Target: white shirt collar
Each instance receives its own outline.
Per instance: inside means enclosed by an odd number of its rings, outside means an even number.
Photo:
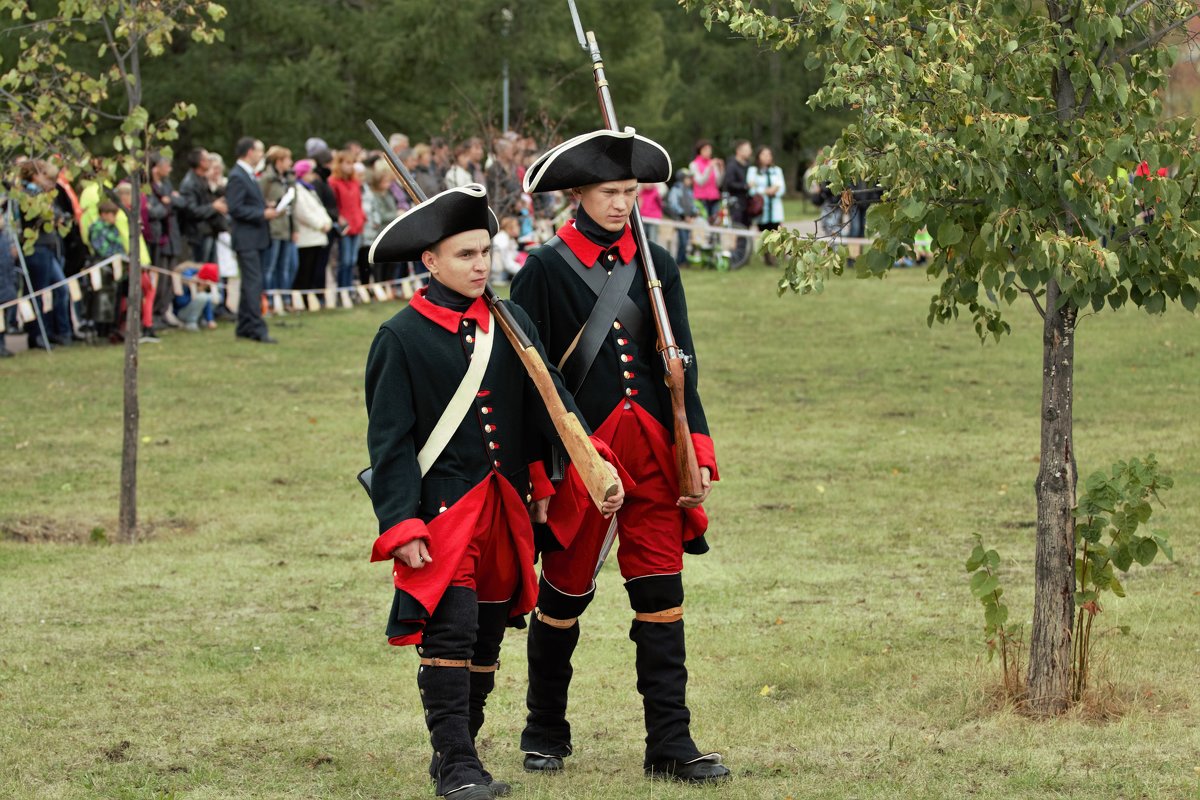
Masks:
[[[257,177],[253,166],[243,160],[238,159],[236,164],[241,167],[253,178]]]

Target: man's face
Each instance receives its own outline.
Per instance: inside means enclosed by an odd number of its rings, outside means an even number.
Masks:
[[[422,253],[422,261],[439,282],[462,295],[474,298],[481,296],[487,287],[490,270],[491,239],[487,230],[477,229],[453,235],[443,240],[431,250]]]
[[[579,189],[580,203],[589,217],[610,232],[618,232],[624,228],[636,204],[638,185],[637,180],[612,181],[589,185]]]
[[[748,143],[742,143],[735,152],[735,158],[740,161],[745,162],[749,161],[752,153],[752,146]]]
[[[244,158],[244,161],[252,166],[257,166],[262,160],[264,152],[264,146],[262,142],[256,142],[253,148],[248,152]]]
[[[206,175],[211,167],[211,160],[208,153],[204,152],[199,159],[199,163],[194,171],[201,175]]]

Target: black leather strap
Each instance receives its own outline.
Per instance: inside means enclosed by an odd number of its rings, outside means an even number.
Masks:
[[[631,339],[641,341],[645,328],[645,319],[640,310],[628,295],[637,271],[638,262],[636,256],[631,263],[618,267],[610,273],[600,268],[587,269],[561,238],[554,236],[547,242],[597,296],[597,300],[578,338],[575,348],[561,368],[567,387],[573,394],[579,390],[614,322],[619,320]]]

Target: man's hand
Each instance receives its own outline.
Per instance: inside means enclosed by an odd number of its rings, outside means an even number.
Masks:
[[[218,198],[213,201],[212,205],[215,210],[222,214],[228,213],[228,209],[227,204],[224,198]]]
[[[550,498],[547,497],[534,501],[528,505],[531,521],[535,523],[546,523],[548,519],[548,506]]]
[[[392,552],[392,557],[399,560],[407,566],[414,568],[422,568],[432,561],[425,543],[424,539],[415,539],[396,549]]]
[[[677,506],[684,508],[696,508],[703,504],[709,495],[711,488],[711,470],[707,467],[700,467],[701,485],[701,493],[696,497],[680,497],[677,502]]]
[[[264,218],[268,221],[273,220],[279,216],[281,212],[279,212],[276,208],[271,207],[264,210]]]
[[[616,468],[609,462],[605,461],[606,465],[612,474],[617,486],[617,492],[606,500],[601,506],[600,511],[605,519],[611,518],[623,505],[624,495],[623,486]]]

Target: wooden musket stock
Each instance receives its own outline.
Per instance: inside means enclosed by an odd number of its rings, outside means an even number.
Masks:
[[[702,494],[702,482],[686,413],[684,387],[684,374],[689,358],[677,345],[670,322],[660,281],[657,276],[640,213],[636,203],[630,217],[630,224],[637,248],[644,268],[654,321],[658,336],[658,348],[664,362],[665,380],[671,397],[675,456],[681,497],[696,497]],[[579,44],[590,54],[599,106],[607,130],[620,131],[602,59],[594,33],[590,31],[584,32],[573,0],[568,0]]]
[[[617,482],[604,459],[598,453],[576,416],[567,410],[560,397],[547,367],[531,340],[510,312],[502,303],[489,284],[484,295],[497,322],[519,357],[538,391],[566,451],[584,483],[598,510],[605,500],[617,493]],[[397,159],[379,129],[371,120],[367,120],[367,126],[378,141],[395,174],[414,205],[425,201],[427,197],[403,164]]]

